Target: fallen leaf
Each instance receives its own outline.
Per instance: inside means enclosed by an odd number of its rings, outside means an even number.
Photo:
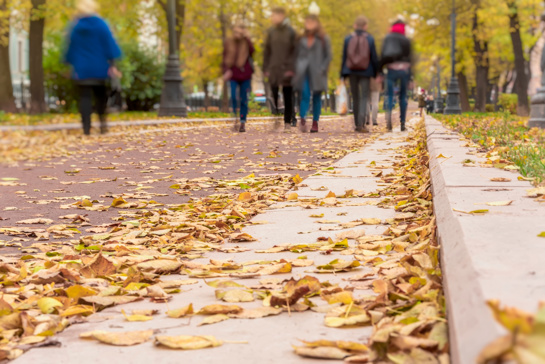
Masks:
[[[222,321],[228,320],[230,317],[224,314],[215,314],[217,315],[213,315],[205,317],[197,326],[201,326],[211,324],[218,323]]]
[[[93,338],[97,340],[106,344],[117,346],[131,346],[140,344],[145,342],[149,340],[153,334],[153,330],[138,331],[126,332],[108,332],[99,330],[80,334],[80,338]]]
[[[224,343],[212,336],[193,336],[181,335],[179,336],[156,336],[156,345],[161,345],[173,349],[189,350],[193,350],[220,346]]]

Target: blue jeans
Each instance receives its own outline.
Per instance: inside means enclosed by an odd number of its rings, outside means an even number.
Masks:
[[[407,106],[408,106],[407,95],[408,85],[410,81],[410,72],[403,70],[393,70],[389,69],[387,76],[387,111],[391,114],[394,104],[394,88],[399,81],[399,94],[400,112],[401,124],[404,125],[406,120]]]
[[[313,117],[313,121],[319,121],[321,113],[322,102],[321,99],[322,91],[314,92],[311,91],[310,78],[307,76],[304,81],[302,93],[301,97],[300,112],[301,118],[305,118],[308,113],[310,106],[311,92],[312,94],[312,102],[313,110],[312,108]]]
[[[230,83],[232,104],[234,115],[240,115],[241,122],[246,122],[248,111],[248,95],[250,90],[251,84],[251,80],[239,81],[231,80]],[[239,111],[238,104],[240,100],[240,114],[236,112]],[[239,94],[237,97],[237,88],[239,90]]]

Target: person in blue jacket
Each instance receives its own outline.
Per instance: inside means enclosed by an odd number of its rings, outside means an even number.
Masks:
[[[72,77],[78,87],[80,96],[79,109],[81,115],[84,134],[89,136],[91,127],[91,117],[93,110],[93,95],[95,100],[95,109],[99,116],[101,124],[101,133],[107,133],[106,110],[108,97],[106,85],[106,81],[111,77],[122,77],[115,65],[115,60],[121,57],[121,51],[107,23],[97,15],[98,6],[95,0],[78,0],[77,5],[78,16],[71,25],[68,35],[67,48],[64,61],[72,66]]]
[[[379,61],[373,36],[367,32],[368,21],[366,17],[361,16],[356,19],[354,26],[355,31],[346,37],[344,42],[341,73],[341,79],[343,83],[345,78],[349,78],[350,85],[353,102],[353,109],[356,132],[367,132],[365,125],[370,110],[369,106],[371,91],[371,79],[376,77],[379,70]],[[363,46],[363,42],[359,41],[358,37],[366,37],[368,47]],[[368,59],[368,64],[365,60],[366,66],[362,66],[361,60],[364,58]],[[350,43],[357,42],[354,44]]]

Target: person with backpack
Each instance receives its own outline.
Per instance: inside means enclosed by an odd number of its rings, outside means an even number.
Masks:
[[[386,97],[387,113],[387,127],[390,132],[392,129],[392,113],[394,102],[394,90],[399,83],[400,122],[402,131],[406,130],[405,126],[408,103],[407,98],[407,94],[412,78],[412,47],[411,42],[405,35],[405,30],[406,24],[402,21],[396,21],[393,25],[391,31],[386,37],[383,43],[380,67],[381,71],[385,68],[387,69],[386,83],[387,85]]]
[[[293,85],[301,94],[300,114],[301,118],[301,130],[306,132],[306,116],[309,111],[312,97],[312,107],[313,121],[310,133],[316,133],[319,129],[319,121],[321,113],[322,97],[322,93],[328,90],[328,70],[332,59],[331,44],[330,38],[326,35],[324,31],[318,16],[314,14],[308,14],[305,20],[305,30],[303,35],[298,41],[296,47],[297,56],[295,67],[295,76],[293,80]]]
[[[107,23],[97,15],[98,5],[94,0],[80,0],[76,2],[77,16],[70,26],[68,34],[66,53],[64,55],[64,62],[72,66],[72,77],[79,91],[79,109],[82,121],[84,135],[90,135],[91,125],[91,118],[93,110],[93,95],[94,97],[94,107],[99,116],[101,126],[100,130],[102,135],[107,132],[107,126],[106,113],[108,97],[106,82],[111,77],[120,78],[121,74],[115,66],[115,60],[121,57],[121,51]]]
[[[282,88],[284,103],[284,121],[286,126],[291,125],[296,126],[293,89],[291,82],[294,75],[295,49],[296,43],[296,34],[287,17],[285,8],[277,7],[272,10],[271,19],[273,26],[269,29],[265,43],[264,52],[263,70],[265,77],[270,85],[274,102],[274,106],[278,111],[278,101],[280,86]]]
[[[237,24],[232,28],[233,36],[225,41],[223,56],[223,64],[224,80],[230,82],[232,105],[235,116],[239,116],[240,122],[237,120],[234,127],[241,133],[246,132],[245,126],[248,114],[248,97],[251,87],[251,81],[254,70],[252,57],[255,50],[253,45],[246,31],[245,25],[241,24]],[[240,101],[240,114],[238,107]]]
[[[356,20],[354,24],[355,31],[346,37],[344,42],[341,74],[341,78],[348,77],[349,79],[353,102],[353,107],[355,126],[356,132],[369,132],[365,125],[368,119],[370,109],[371,85],[371,80],[377,76],[379,64],[374,37],[367,32],[368,21],[366,17],[360,15]]]

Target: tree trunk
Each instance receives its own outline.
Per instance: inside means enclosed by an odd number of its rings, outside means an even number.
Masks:
[[[469,97],[469,93],[467,77],[464,72],[460,72],[457,74],[458,82],[459,82],[460,96],[461,106],[462,112],[467,112],[471,111],[470,108]]]
[[[222,40],[222,44],[225,44],[226,39],[227,35],[227,21],[224,10],[224,4],[222,1],[220,5],[219,16],[220,24]],[[228,88],[229,86],[227,81],[223,82],[222,94],[221,111],[229,113],[229,103]]]
[[[472,32],[474,44],[474,49],[475,53],[474,60],[476,68],[476,85],[475,108],[475,112],[485,112],[486,110],[489,68],[488,47],[488,42],[480,39],[478,37],[480,33],[478,14],[477,12],[478,8],[474,9]]]
[[[203,79],[202,81],[203,85],[204,95],[204,110],[207,112],[209,109],[210,104],[210,100],[208,88],[208,80]]]
[[[515,90],[518,97],[518,102],[517,113],[521,116],[529,116],[528,84],[528,80],[526,72],[526,65],[525,63],[523,46],[520,31],[520,24],[518,11],[518,7],[515,0],[508,0],[510,28],[510,33],[515,59],[515,68],[517,75],[517,81],[515,85]]]
[[[44,80],[43,57],[43,44],[45,20],[41,13],[45,4],[46,0],[32,0],[32,9],[29,33],[29,61],[30,91],[31,96],[30,105],[30,114],[37,114],[47,112],[47,106],[45,100]]]
[[[7,7],[7,0],[0,0],[0,14],[7,17],[7,21],[1,20],[2,24],[0,24],[0,110],[6,112],[16,112],[15,100],[13,94],[13,89],[9,58],[9,38],[10,34],[9,27],[9,11]]]

